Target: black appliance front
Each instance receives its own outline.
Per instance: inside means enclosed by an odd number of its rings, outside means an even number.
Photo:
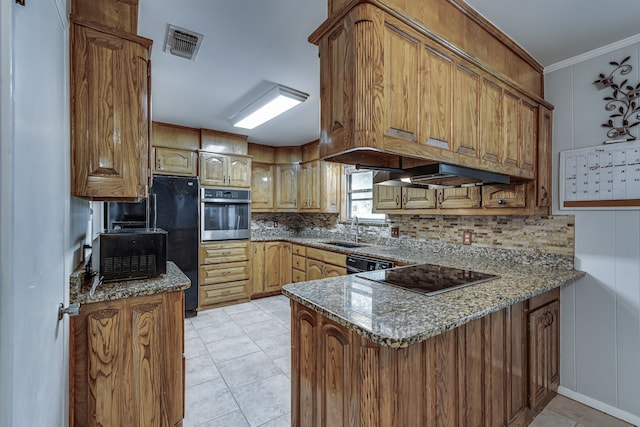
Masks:
[[[187,316],[196,315],[198,304],[198,274],[199,226],[198,216],[199,212],[199,182],[197,177],[154,176],[149,198],[150,204],[150,222],[156,227],[163,229],[168,232],[167,243],[168,250],[167,259],[174,262],[185,274],[191,280],[191,286],[185,290],[185,311]]]

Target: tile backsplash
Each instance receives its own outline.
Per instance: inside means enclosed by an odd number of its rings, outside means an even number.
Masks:
[[[397,244],[406,239],[415,239],[446,244],[462,245],[463,233],[468,230],[472,235],[472,246],[527,251],[574,257],[574,215],[542,216],[447,216],[425,215],[389,215],[387,221],[381,224],[360,224],[359,235],[363,242],[382,244],[386,243]],[[252,218],[252,234],[257,238],[275,238],[283,236],[311,237],[353,240],[354,232],[350,223],[340,223],[338,214],[292,213],[253,213]],[[391,226],[399,227],[399,239],[391,238]]]

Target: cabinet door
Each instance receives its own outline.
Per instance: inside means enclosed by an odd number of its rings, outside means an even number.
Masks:
[[[448,56],[430,46],[426,46],[421,50],[422,66],[421,91],[422,95],[420,117],[421,131],[420,142],[451,150],[451,115],[452,103],[451,92],[452,88],[453,62]]]
[[[438,207],[442,209],[456,209],[475,208],[480,207],[481,199],[480,187],[464,187],[460,188],[450,188],[438,190]]]
[[[298,208],[298,164],[292,164],[290,165],[276,165],[276,209],[294,210]]]
[[[455,64],[453,76],[453,114],[452,118],[453,130],[453,151],[458,153],[476,157],[478,152],[478,136],[479,122],[478,118],[480,93],[480,76],[470,69],[459,64]]]
[[[280,290],[280,261],[281,247],[280,242],[266,242],[264,248],[265,255],[264,258],[265,265],[264,282],[264,292],[270,292]]]
[[[274,166],[265,164],[253,163],[252,167],[251,184],[251,202],[252,200],[251,210],[255,212],[272,210],[274,206],[273,202],[274,190],[273,182]]]
[[[503,140],[501,141],[502,149],[502,154],[501,161],[504,165],[516,167],[520,167],[521,136],[520,131],[521,122],[520,117],[520,101],[519,97],[507,91],[503,91],[502,106],[502,134]]]
[[[324,277],[337,277],[342,276],[347,274],[346,269],[345,267],[338,266],[331,264],[325,264],[324,267]]]
[[[71,123],[71,189],[72,195],[97,200],[136,200],[146,197],[148,189],[150,140],[149,135],[149,87],[148,48],[138,43],[87,27],[72,22],[71,29]]]
[[[505,344],[506,356],[506,417],[508,425],[520,426],[524,424],[523,419],[526,414],[526,410],[527,402],[526,397],[527,391],[526,358],[526,315],[524,309],[524,302],[519,302],[505,309],[506,311],[506,340]]]
[[[200,185],[219,186],[227,186],[226,177],[226,155],[212,153],[200,152]]]
[[[436,190],[425,189],[421,188],[402,188],[402,209],[430,209],[436,207]]]
[[[485,160],[495,163],[501,163],[503,149],[502,144],[503,140],[502,135],[502,125],[501,121],[502,113],[502,89],[494,83],[486,79],[482,79],[480,110],[480,157]]]
[[[307,258],[306,263],[306,280],[313,280],[325,278],[324,273],[324,267],[323,269],[324,263],[321,261]]]
[[[524,171],[530,172],[532,178],[535,170],[535,159],[537,154],[538,130],[538,106],[523,99],[521,102],[521,161],[520,168]]]
[[[153,172],[156,174],[163,174],[185,176],[197,176],[197,154],[192,151],[178,149],[159,147],[154,147],[153,151],[154,155],[154,165]]]
[[[264,292],[265,286],[264,287],[265,267],[265,242],[252,242],[251,245],[252,250],[251,264],[252,268],[251,272],[252,290],[252,294],[258,294]]]
[[[555,301],[529,313],[529,391],[529,406],[535,411],[541,409],[548,401],[557,388],[559,381],[559,302]]]
[[[303,162],[300,166],[299,180],[300,184],[299,191],[300,209],[320,209],[320,195],[321,191],[320,174],[320,161]]]
[[[323,176],[321,180],[321,192],[320,196],[322,199],[321,208],[323,212],[332,213],[337,213],[340,209],[341,186],[342,168],[340,164],[321,161],[321,171]]]
[[[401,207],[401,187],[379,185],[373,185],[373,211],[382,211],[400,209]]]
[[[287,284],[292,283],[292,247],[291,243],[285,242],[280,242],[280,286]]]
[[[249,188],[251,185],[251,158],[247,157],[233,156],[227,156],[226,161],[226,185],[233,187]]]
[[[384,89],[383,98],[385,103],[384,114],[385,119],[384,128],[385,135],[411,142],[417,142],[419,91],[418,80],[420,76],[419,62],[420,58],[419,52],[420,46],[418,38],[388,23],[384,28]]]
[[[81,315],[72,319],[73,346],[71,352],[73,358],[71,415],[71,424],[79,426],[97,425],[112,426],[172,426],[180,424],[183,416],[184,389],[183,352],[184,347],[183,324],[184,320],[183,291],[82,305]]]
[[[543,208],[542,213],[548,214],[551,203],[551,194],[552,144],[552,111],[539,106],[539,127],[537,149],[537,171],[536,182],[537,186],[536,191],[536,204],[538,208]]]

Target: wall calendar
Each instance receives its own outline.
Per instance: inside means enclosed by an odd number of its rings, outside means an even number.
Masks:
[[[640,141],[627,142],[560,152],[560,170],[559,179],[560,209],[589,208],[607,208],[611,207],[634,208],[640,207]]]

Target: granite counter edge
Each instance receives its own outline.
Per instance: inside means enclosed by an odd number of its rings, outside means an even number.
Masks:
[[[191,283],[188,277],[171,261],[167,261],[167,272],[155,278],[115,282],[99,285],[93,295],[90,295],[90,284],[84,281],[84,265],[73,272],[70,277],[70,303],[76,303],[85,304],[116,300],[136,297],[147,296],[170,292],[181,291],[190,287]]]
[[[427,329],[420,333],[409,337],[395,337],[385,336],[363,328],[358,325],[353,323],[339,315],[283,287],[281,292],[289,298],[314,311],[370,340],[375,343],[392,348],[405,348],[411,345],[416,344],[480,318],[508,307],[512,305],[529,299],[535,296],[543,293],[584,277],[586,273],[578,270],[574,270],[574,275],[531,291],[525,292],[518,296],[502,302],[477,311],[470,315]]]

